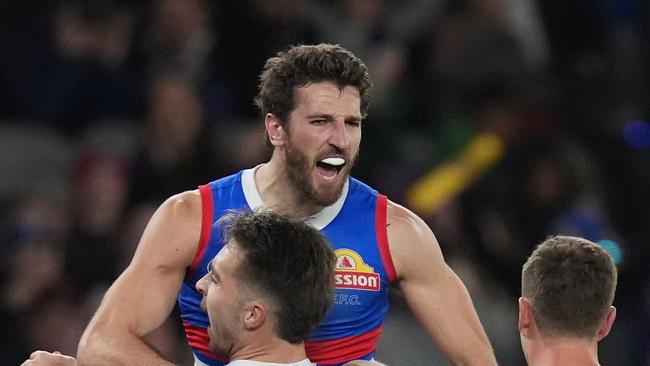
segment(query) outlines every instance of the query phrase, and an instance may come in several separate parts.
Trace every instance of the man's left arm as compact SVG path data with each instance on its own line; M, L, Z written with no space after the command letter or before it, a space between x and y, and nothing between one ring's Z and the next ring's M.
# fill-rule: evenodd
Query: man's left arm
M489 340L482 327L466 288L460 279L445 262L437 240L427 224L416 215L402 206L389 201L387 216L389 246L397 275L398 284L413 313L423 326L439 349L453 365L497 365Z

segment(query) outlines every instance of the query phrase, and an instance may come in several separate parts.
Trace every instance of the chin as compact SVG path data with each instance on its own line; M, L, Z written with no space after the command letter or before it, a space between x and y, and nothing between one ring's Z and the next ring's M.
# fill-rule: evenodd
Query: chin
M337 201L341 195L343 188L345 180L340 181L342 182L337 182L325 187L320 187L320 189L315 189L314 192L315 194L312 195L312 201L322 206L327 206L331 205Z

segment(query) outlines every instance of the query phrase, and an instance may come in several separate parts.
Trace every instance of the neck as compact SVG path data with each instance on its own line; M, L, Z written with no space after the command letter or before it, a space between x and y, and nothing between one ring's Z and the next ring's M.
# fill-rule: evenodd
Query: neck
M594 341L562 338L560 339L540 339L536 342L530 342L527 357L529 366L564 365L587 366L598 366L597 343Z
M284 162L276 150L269 162L261 166L255 173L255 184L265 206L279 213L295 217L304 218L314 215L323 209L323 206L313 204L310 200L306 198L302 191L296 188L294 182L289 176Z
M303 343L293 344L277 338L271 340L259 339L250 342L230 354L230 361L241 360L245 360L275 363L293 363L301 361L307 358Z

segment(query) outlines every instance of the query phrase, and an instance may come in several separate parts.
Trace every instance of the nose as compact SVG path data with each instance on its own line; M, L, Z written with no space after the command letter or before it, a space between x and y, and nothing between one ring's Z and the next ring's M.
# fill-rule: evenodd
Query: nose
M329 143L334 146L341 150L346 149L350 146L350 142L349 133L345 121L341 120L337 120L331 124L332 127L330 133L329 139Z
M196 290L200 293L205 296L207 295L207 289L208 287L207 282L207 277L208 275L207 274L198 280L195 286Z

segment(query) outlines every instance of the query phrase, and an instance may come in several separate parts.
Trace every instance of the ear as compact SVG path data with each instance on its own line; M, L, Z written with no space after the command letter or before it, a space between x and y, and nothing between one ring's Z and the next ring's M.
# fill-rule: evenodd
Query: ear
M529 300L521 296L518 300L519 315L518 318L518 328L521 335L528 338L530 336L533 320L533 310L532 305Z
M284 142L286 134L285 129L281 121L278 117L271 113L267 113L265 117L265 127L270 143L274 147L282 146Z
M269 310L266 305L262 302L258 300L254 300L247 303L245 307L244 322L244 328L250 331L254 330L260 327L265 324L269 315Z
M600 327L597 334L597 340L599 341L608 335L615 320L617 311L615 307L614 306L610 306L610 307L603 323Z

